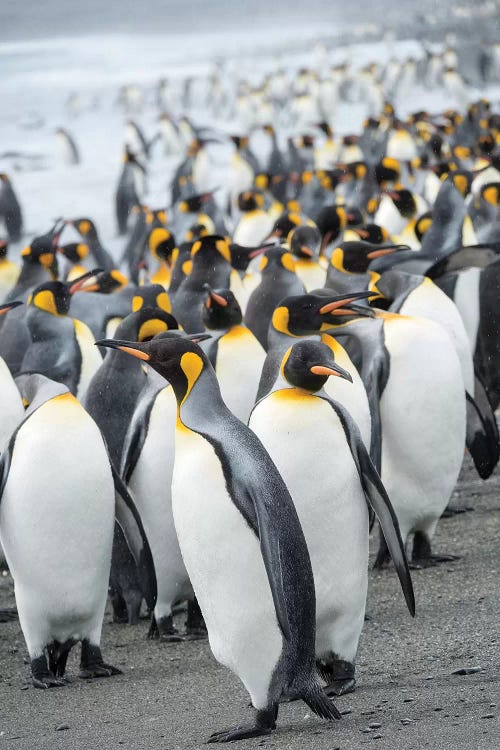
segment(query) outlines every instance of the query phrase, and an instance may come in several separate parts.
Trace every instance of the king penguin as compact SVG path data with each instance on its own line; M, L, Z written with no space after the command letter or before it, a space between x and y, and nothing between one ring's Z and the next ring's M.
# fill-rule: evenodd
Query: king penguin
M415 605L411 581L396 517L376 469L372 463L357 426L344 406L327 395L323 388L329 377L340 377L352 382L350 374L337 364L331 348L320 342L305 340L291 346L283 358L280 369L286 384L258 402L252 412L249 425L262 442L284 480L295 504L310 552L316 592L316 657L327 683L326 692L332 696L354 691L354 663L364 619L368 578L369 507L377 515L395 562L410 612L414 615Z
M315 600L313 576L306 542L291 498L281 477L258 438L229 411L222 400L214 372L206 356L194 342L178 337L157 338L145 343L111 340L101 341L101 345L119 349L153 366L173 387L178 405L175 445L175 460L172 490L174 519L182 555L207 626L211 649L217 660L232 670L245 685L257 714L254 724L239 726L214 733L208 742L224 742L269 734L275 728L279 704L284 698L303 699L315 713L327 719L339 718L340 714L324 693L315 670ZM204 488L200 494L200 477Z
M246 424L255 401L263 364L266 356L265 351L257 339L249 329L242 324L242 314L241 309L233 293L229 290L211 288L207 285L207 294L202 313L202 320L211 337L201 345L208 357L215 371L224 401L232 413Z
M100 428L106 442L112 464L118 471L121 463L125 437L140 394L148 379L138 362L121 357L116 352L109 352L90 383L84 403L86 410L94 419ZM115 621L133 624L137 623L143 595L133 562L120 529L116 527L113 548L110 589ZM164 331L177 328L177 323L171 315L157 308L144 307L136 312L128 315L119 325L116 331L116 335L142 341Z
M136 526L125 525L138 557L152 559L141 533L142 528L131 499L122 483L114 477L104 442L96 424L66 387L39 374L21 375L17 381L22 397L29 406L23 421L12 437L1 459L0 537L15 584L15 593L20 622L30 656L33 685L38 688L62 687L68 653L74 644L81 641L80 678L107 677L121 673L118 669L104 662L100 648L101 629L106 601L115 509L118 517L132 521Z

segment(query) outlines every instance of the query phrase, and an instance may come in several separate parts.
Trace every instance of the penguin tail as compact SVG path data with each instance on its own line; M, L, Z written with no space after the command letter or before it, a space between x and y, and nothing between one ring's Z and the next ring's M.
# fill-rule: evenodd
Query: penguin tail
M316 676L311 685L306 693L301 696L303 700L315 714L321 718L332 721L342 719L341 714L333 702L325 693Z

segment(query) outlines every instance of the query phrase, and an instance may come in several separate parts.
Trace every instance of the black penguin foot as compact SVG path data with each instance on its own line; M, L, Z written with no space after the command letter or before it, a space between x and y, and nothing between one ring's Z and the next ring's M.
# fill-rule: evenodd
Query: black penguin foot
M325 686L324 691L328 697L338 696L347 694L355 691L356 681L354 678L347 678L345 679L335 679L330 682Z
M187 614L186 627L184 639L188 641L194 640L198 640L207 638L207 631L203 616L197 600L195 599L192 601L188 601L187 606Z
M434 566L440 563L451 562L461 558L453 555L433 555L431 552L431 543L425 532L415 531L412 552L412 560L410 564L410 568L417 569L421 569Z
M32 683L35 688L42 689L47 689L57 687L61 687L66 684L64 680L55 676L48 668L46 656L44 654L32 660L31 661Z
M451 555L432 555L422 558L412 558L411 562L409 562L409 568L412 570L420 570L428 568L433 567L441 563L452 562L461 559L459 556Z
M148 639L158 639L162 642L168 643L171 642L183 642L183 637L178 632L174 625L172 616L162 617L157 621L154 615L152 615L150 627L147 636Z
M448 505L446 509L442 512L441 518L449 518L461 514L469 512L473 512L475 509L472 507L468 506L452 505Z
M111 596L111 601L113 613L113 623L118 624L128 624L128 616L127 607L124 598L118 592L114 592Z
M276 728L276 721L278 708L277 705L268 709L257 711L255 725L243 725L213 733L207 741L207 744L214 743L222 743L268 735Z
M324 657L316 661L317 668L326 683L324 691L329 697L343 695L354 691L356 683L355 676L355 665L348 661L339 658L335 653L332 652Z
M121 670L105 663L102 657L100 647L92 644L85 639L82 643L82 649L79 678L84 679L107 677L122 674Z

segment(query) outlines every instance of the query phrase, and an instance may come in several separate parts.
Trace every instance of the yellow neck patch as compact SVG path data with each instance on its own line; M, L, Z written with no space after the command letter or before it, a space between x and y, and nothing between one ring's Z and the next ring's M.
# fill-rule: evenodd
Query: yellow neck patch
M291 254L287 252L288 253L284 253L281 259L282 266L287 270L293 273L295 272L295 262L292 255Z
M201 357L194 352L185 352L180 359L180 366L186 378L188 383L186 391L181 403L181 405L185 402L193 388L203 369L203 361Z
M57 309L55 298L52 292L48 290L42 290L35 295L37 296L30 295L27 303L55 316L59 316L60 314Z
M142 342L149 338L153 338L157 334L168 330L166 322L156 318L152 318L152 319L145 321L140 327L138 334L138 342Z

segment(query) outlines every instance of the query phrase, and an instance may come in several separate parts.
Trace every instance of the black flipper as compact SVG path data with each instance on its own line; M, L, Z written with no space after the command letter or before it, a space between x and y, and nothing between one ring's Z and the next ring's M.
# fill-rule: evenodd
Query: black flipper
M130 550L136 562L142 590L148 606L152 611L155 607L157 595L157 584L152 555L140 517L133 500L125 485L112 465L111 465L115 487L115 506L116 520L123 532Z
M365 447L357 426L344 408L324 394L320 396L331 405L341 420L360 478L367 503L374 511L378 519L399 578L408 608L412 616L415 616L415 602L412 582L403 542L401 538L398 520L386 491L378 473Z
M477 472L482 479L487 479L493 472L500 458L500 443L498 429L494 413L482 382L476 375L475 380L475 398L466 392L466 408L467 420L466 443L468 449L474 462Z

